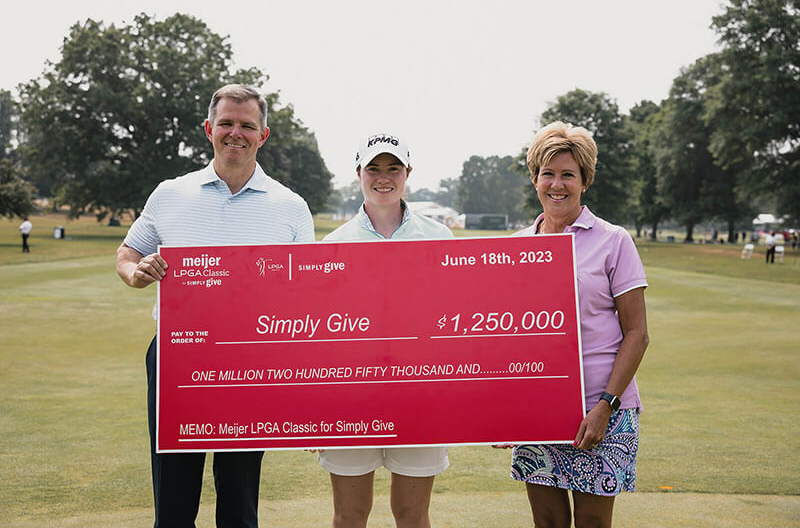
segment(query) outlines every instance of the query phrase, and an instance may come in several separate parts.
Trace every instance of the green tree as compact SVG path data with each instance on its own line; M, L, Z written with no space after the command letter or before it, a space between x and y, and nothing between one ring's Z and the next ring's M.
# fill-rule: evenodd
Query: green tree
M338 196L335 200L338 204L337 211L342 214L349 215L357 213L359 208L363 202L363 197L360 180L356 178L349 184L335 191Z
M664 104L662 119L654 135L655 156L658 178L658 191L660 198L669 209L670 216L686 227L685 242L693 242L693 231L697 223L718 216L737 216L735 190L736 182L734 174L724 170L718 165L709 149L710 138L713 132L703 119L708 91L718 82L720 73L718 56L708 55L696 61L692 66L682 69L681 74L674 79L668 98Z
M450 207L455 207L456 199L458 190L459 180L458 178L444 178L439 182L439 186L435 193L434 201L443 206Z
M458 185L458 178L447 178L440 181L439 186L436 190L432 190L425 188L410 190L408 191L408 201L432 201L440 205L450 207L454 207Z
M631 153L632 169L634 176L632 185L633 195L631 216L634 220L637 232L637 237L641 235L640 230L643 225L650 225L650 238L656 241L659 222L667 216L668 210L658 193L657 180L657 170L653 145L653 134L659 123L660 115L660 107L653 102L645 100L635 105L629 112L629 124L632 130L633 146Z
M7 90L0 90L0 160L10 158L12 154L13 148L12 140L16 127L17 115L16 104L11 93Z
M628 202L630 195L629 184L632 179L630 154L631 146L631 134L626 124L626 117L619 112L618 105L605 94L576 89L561 96L543 112L540 121L545 125L555 121L561 121L585 128L591 132L598 147L598 157L595 178L588 192L580 200L600 217L615 223L621 223L628 212ZM541 210L534 189L531 185L527 189L526 206L530 212ZM525 152L519 161L524 164Z
M34 201L36 194L36 190L34 186L22 178L14 164L9 159L0 159L0 216L5 216L11 218L16 216L20 217L24 217L35 211L36 207Z
M723 48L720 54L723 72L719 82L710 90L705 117L706 123L714 127L710 148L721 166L740 174L747 190L755 196L772 195L779 213L790 215L794 220L800 220L800 4L796 0L731 0L724 13L713 18L712 27L719 36Z
M27 133L23 151L27 172L35 179L50 179L61 202L69 205L74 216L89 211L119 213L130 210L138 214L150 192L160 181L194 170L208 163L214 152L201 129L211 94L222 85L235 82L261 86L267 79L258 69L232 71L232 50L227 40L211 31L205 23L191 16L176 14L159 22L141 13L132 24L118 27L91 20L73 26L63 44L60 61L47 67L42 77L22 86L22 120ZM271 93L269 100L276 123L273 140L264 149L284 150L290 153L273 153L275 158L291 158L293 153L302 152L304 159L296 164L299 169L312 171L313 163L306 158L307 150L316 151L314 138L297 139L307 130L293 120L292 108L276 109L277 95ZM302 181L293 164L285 163L276 169L276 179ZM317 168L315 174L329 182L329 174Z
M435 192L427 188L413 189L409 186L406 187L408 201L435 201Z
M291 104L278 109L278 94L268 94L268 125L270 129L270 136L265 144L258 152L257 159L269 175L295 191L306 200L313 214L324 209L332 190L331 182L333 178L320 154L315 136L294 116L294 109Z
M464 213L484 213L507 214L510 221L524 220L527 216L523 208L524 198L524 189L528 184L526 178L521 178L518 172L513 169L514 158L510 156L501 157L497 156L484 157L476 156L471 156L463 165L462 173L458 180L456 195L456 209Z

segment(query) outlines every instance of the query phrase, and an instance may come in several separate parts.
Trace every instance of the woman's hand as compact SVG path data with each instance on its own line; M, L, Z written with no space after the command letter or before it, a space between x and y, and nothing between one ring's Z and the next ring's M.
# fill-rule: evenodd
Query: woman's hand
M604 437L612 411L609 405L605 402L601 400L584 418L581 423L573 445L580 449L590 449L595 447Z

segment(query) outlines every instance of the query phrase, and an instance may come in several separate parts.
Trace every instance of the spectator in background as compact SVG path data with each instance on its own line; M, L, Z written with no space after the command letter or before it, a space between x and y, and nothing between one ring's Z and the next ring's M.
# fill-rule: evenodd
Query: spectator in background
M766 250L766 263L774 263L775 253L775 248L777 244L777 240L775 231L771 231L765 238Z
M30 249L28 243L28 239L32 229L32 224L29 220L26 215L23 222L19 227L21 233L22 241L22 253L29 253Z

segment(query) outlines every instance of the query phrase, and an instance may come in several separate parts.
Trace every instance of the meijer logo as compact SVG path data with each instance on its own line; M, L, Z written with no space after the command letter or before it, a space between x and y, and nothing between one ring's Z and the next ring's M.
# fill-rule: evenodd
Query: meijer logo
M200 267L204 268L213 267L219 266L221 261L221 257L217 256L210 256L207 254L203 254L198 257L183 257L182 261L183 267Z

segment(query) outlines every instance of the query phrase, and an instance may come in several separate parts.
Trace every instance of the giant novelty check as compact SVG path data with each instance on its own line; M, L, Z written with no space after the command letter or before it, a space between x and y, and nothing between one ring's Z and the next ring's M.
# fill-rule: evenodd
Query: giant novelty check
M157 451L162 452L515 443L572 442L584 413L584 407L573 242L571 234L522 237L204 247L160 247L168 266L168 275L158 284Z

